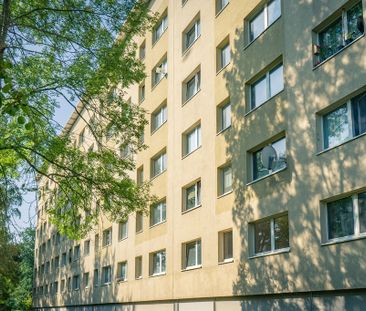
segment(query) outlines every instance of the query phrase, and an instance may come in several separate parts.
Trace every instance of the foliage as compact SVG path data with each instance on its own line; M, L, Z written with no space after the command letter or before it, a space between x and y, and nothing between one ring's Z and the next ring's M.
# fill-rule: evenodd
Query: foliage
M1 0L0 8L0 180L16 180L28 176L32 182L23 186L28 189L36 189L35 176L54 186L45 189L44 193L55 197L47 210L60 232L76 240L89 231L98 218L99 213L105 214L113 221L123 219L132 211L145 209L154 199L149 193L149 184L137 185L128 175L135 165L133 158L121 158L116 149L108 148L107 134L121 150L128 146L133 154L146 147L138 140L146 123L143 109L136 104L130 103L124 99L124 89L144 79L144 66L136 57L136 45L132 39L146 31L156 19L148 10L148 1L142 0L18 0ZM72 129L59 134L61 129L53 120L54 111L60 100L75 107L75 113L87 123L86 127L95 142L95 149L87 151L73 144L74 136ZM17 191L16 183L12 182L12 191ZM98 201L98 209L91 208Z

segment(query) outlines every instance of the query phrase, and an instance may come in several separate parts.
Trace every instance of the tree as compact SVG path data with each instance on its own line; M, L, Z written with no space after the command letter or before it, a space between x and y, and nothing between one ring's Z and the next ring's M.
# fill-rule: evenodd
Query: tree
M24 184L24 188L36 189L35 176L47 179L55 185L45 194L55 198L47 211L60 232L76 240L88 232L98 218L99 213L103 213L113 221L124 219L132 211L145 209L154 199L150 194L148 184L137 185L127 174L136 166L132 158L121 158L115 150L108 147L104 139L108 134L121 150L128 146L133 154L146 147L139 139L146 123L145 112L139 105L124 100L124 90L145 77L143 64L136 58L136 45L132 38L146 32L155 20L155 16L149 13L148 0L0 0L0 180L12 181L12 191L23 190L13 181L30 177L31 182ZM53 115L60 99L74 107L77 114L84 120L97 145L97 150L85 152L73 145L73 131L62 131L53 120ZM99 209L90 208L98 200ZM87 120L85 114L91 116Z

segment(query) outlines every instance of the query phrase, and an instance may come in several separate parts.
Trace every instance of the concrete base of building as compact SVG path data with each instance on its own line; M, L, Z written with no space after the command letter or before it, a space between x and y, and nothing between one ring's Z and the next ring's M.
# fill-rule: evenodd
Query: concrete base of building
M344 291L320 292L296 293L292 294L266 295L238 297L186 300L165 301L153 302L125 303L82 305L51 307L45 306L32 308L36 311L44 310L51 311L223 311L272 310L287 310L291 311L295 310L316 311L359 311L366 310L366 289L360 289L356 290Z

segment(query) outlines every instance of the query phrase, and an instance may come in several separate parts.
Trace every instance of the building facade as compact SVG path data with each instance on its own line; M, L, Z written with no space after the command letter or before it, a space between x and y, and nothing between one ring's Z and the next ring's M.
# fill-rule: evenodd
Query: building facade
M147 77L143 83L132 87L128 92L132 102L139 102L148 112L149 126L145 127L144 138L149 148L137 154L136 181L151 180L153 193L159 198L159 203L151 207L149 215L132 214L126 223L116 224L101 217L98 228L81 241L66 241L49 224L45 211L49 198L41 196L38 212L35 258L34 304L35 310L157 310L161 311L292 310L363 310L366 300L366 97L366 42L364 31L366 0L275 0L269 1L249 0L151 0L151 10L161 15L153 30L137 40L139 57L145 62ZM92 143L84 137L85 122L74 113L66 127L74 132L86 149Z

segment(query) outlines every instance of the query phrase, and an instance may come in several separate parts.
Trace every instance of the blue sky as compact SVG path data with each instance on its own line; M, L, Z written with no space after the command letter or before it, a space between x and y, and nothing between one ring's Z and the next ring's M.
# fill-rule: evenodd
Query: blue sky
M19 230L20 229L25 228L31 224L35 224L36 218L35 219L36 212L36 208L35 193L29 192L23 196L23 203L19 209L21 213L20 219L15 219L15 222ZM54 119L57 123L63 126L66 124L73 111L73 107L65 101L61 100L59 102L59 107L56 109Z

